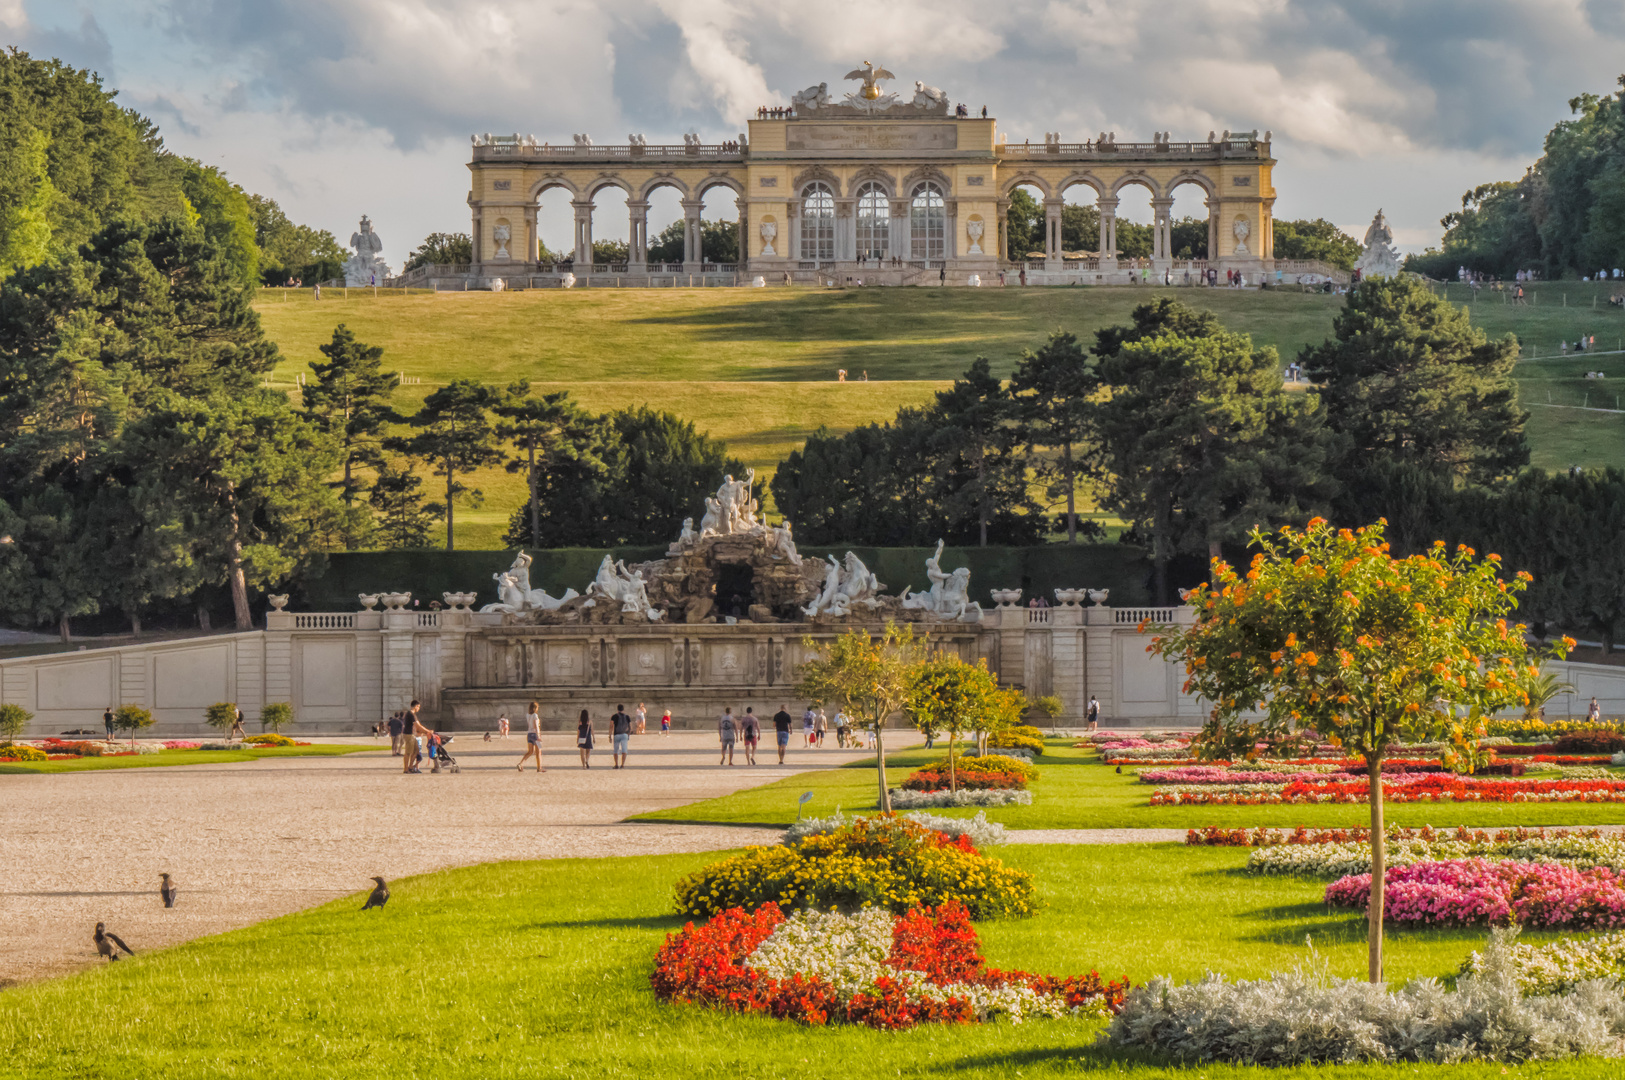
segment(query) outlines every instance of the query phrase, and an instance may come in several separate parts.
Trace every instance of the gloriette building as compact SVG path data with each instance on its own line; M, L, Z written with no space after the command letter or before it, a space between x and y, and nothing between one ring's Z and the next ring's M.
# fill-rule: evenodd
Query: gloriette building
M844 97L824 82L796 94L789 106L763 110L734 141L656 144L634 135L625 144L603 145L577 134L572 145L552 145L529 136L474 135L470 162L473 265L439 272L506 280L510 286L557 284L567 271L582 285L611 274L618 284L675 284L683 276L728 275L745 285L754 279L830 280L860 272L868 284L904 284L947 277L952 283L983 282L1009 264L1004 224L1012 191L1026 184L1041 193L1046 215L1043 262L1021 264L1042 283L1111 283L1135 274L1235 269L1254 275L1279 271L1272 254L1273 164L1268 131L1209 133L1205 141L1174 141L1168 133L1155 133L1149 142L1119 141L1113 132L1071 142L1054 133L1014 143L999 130L996 119L951 104L945 92L916 82L912 93L886 90L891 74L868 63L845 76L860 85ZM722 187L734 194L744 253L739 264L719 264L703 250L700 228L702 197ZM662 187L679 193L686 224L682 264L649 264L647 217L650 195ZM1153 256L1133 266L1117 257L1116 210L1125 187L1146 188L1154 210ZM1208 213L1208 259L1175 263L1170 239L1174 193L1187 184L1202 190ZM625 264L593 264L592 245L598 200L613 188L629 211L629 257ZM1062 258L1061 228L1064 197L1075 188L1087 188L1101 215L1095 253L1083 258ZM547 199L568 199L574 211L573 262L540 263L536 211ZM1289 274L1324 268L1285 266Z

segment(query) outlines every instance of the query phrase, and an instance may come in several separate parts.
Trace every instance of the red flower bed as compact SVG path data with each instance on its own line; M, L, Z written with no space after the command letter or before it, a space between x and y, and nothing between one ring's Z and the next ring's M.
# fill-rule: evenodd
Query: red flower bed
M1252 830L1210 827L1188 831L1186 841L1188 846L1234 846L1257 847L1368 842L1370 829L1357 828L1312 830L1299 826L1289 832L1259 827ZM1429 842L1452 840L1471 844L1505 843L1544 838L1600 838L1601 830L1541 829L1514 828L1497 830L1493 833L1459 826L1452 830L1435 830L1430 825L1417 828L1396 827L1386 830L1390 840L1419 840Z
M890 1030L930 1023L976 1023L977 1016L968 998L950 992L953 987L1028 987L1040 994L1062 998L1068 1008L1101 1005L1114 1014L1120 1010L1129 981L1104 982L1096 972L1074 977L1041 976L988 968L980 953L978 936L963 905L945 904L938 909L913 909L895 921L887 964L898 975L881 977L843 1001L830 984L819 976L771 977L746 965L746 960L786 919L777 905L769 903L750 915L740 908L724 910L700 926L690 922L677 934L668 934L657 955L651 981L656 997L663 1001L702 1005L820 1025L841 1021ZM940 1000L914 992L919 981L950 989Z
M1458 802L1625 802L1625 780L1483 780L1436 773L1384 787L1384 800L1396 803L1453 801ZM1267 805L1305 803L1361 803L1367 801L1369 787L1364 780L1350 783L1291 783L1278 793L1244 794L1233 792L1194 793L1186 790L1177 794L1157 792L1150 797L1150 805Z
M953 774L959 788L971 790L1005 789L1026 790L1025 778L1017 775L977 771L959 766ZM902 785L905 790L932 792L946 790L950 788L950 776L946 765L939 767L928 767L917 770L906 779Z

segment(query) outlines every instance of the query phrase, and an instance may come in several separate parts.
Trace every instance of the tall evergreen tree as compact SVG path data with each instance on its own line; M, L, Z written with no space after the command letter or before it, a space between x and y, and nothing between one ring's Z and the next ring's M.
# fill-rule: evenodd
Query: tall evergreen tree
M1510 334L1493 342L1471 325L1466 312L1435 295L1422 283L1404 277L1363 281L1350 292L1345 307L1334 319L1333 338L1302 350L1300 361L1325 402L1327 426L1347 436L1352 450L1362 464L1379 455L1439 470L1471 483L1494 483L1508 478L1529 462L1529 452L1523 429L1529 415L1519 406L1513 371L1519 346Z
M446 550L454 550L454 502L461 494L482 499L482 493L465 485L460 478L480 468L500 463L505 456L498 446L496 432L491 422L490 410L502 402L501 394L491 388L467 379L455 381L429 395L420 411L410 418L410 425L418 431L415 435L391 437L385 441L385 448L432 463L435 475L445 477Z
M496 429L499 437L512 441L522 454L509 460L505 468L511 473L525 473L528 493L528 531L521 541L514 541L513 546L542 547L541 490L544 476L569 462L573 471L597 472L604 468L598 452L603 430L594 419L571 400L568 392L559 392L531 398L529 382L518 382L509 387L506 399L493 409L501 420Z
M389 404L391 392L399 385L399 374L381 371L382 348L361 343L342 322L335 328L331 341L318 347L326 359L312 364L314 379L301 390L306 417L332 437L339 451L343 474L339 490L344 503L352 504L365 487L354 473L357 468L376 466L381 460L381 434L387 422L398 419Z
M1036 470L1040 478L1047 480L1050 497L1064 499L1064 520L1069 544L1077 541L1076 491L1081 472L1080 454L1092 449L1088 433L1091 399L1101 387L1098 376L1075 335L1057 330L1038 351L1025 350L1011 379L1010 390L1030 446L1043 446L1057 451L1057 457L1040 461Z
M1024 441L1010 394L991 370L988 360L979 357L949 389L938 393L931 415L938 425L933 443L938 455L937 475L946 484L941 499L952 533L963 534L963 524L973 532L980 547L988 544L990 527L997 519L1004 542L1031 540L1038 530L1031 511L1036 509L1027 493L1026 459L1018 452Z
M422 478L409 468L396 468L385 462L379 465L376 481L369 492L368 499L378 518L377 536L387 548L421 548L430 546L429 531L444 515L442 506L437 503L426 503L422 490Z
M1211 313L1199 313L1164 297L1134 310L1133 325L1099 330L1095 350L1107 395L1093 410L1102 452L1095 469L1103 487L1103 504L1150 534L1158 602L1170 603L1166 566L1182 550L1217 556L1221 542L1242 539L1250 528L1306 516L1304 504L1331 495L1321 423L1314 399L1287 395L1274 349L1253 349L1250 337L1226 332Z

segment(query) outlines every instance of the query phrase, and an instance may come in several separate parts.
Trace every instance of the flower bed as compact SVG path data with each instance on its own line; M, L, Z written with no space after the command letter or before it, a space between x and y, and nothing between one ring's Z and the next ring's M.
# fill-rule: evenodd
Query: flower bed
M307 742L300 742L278 733L267 733L245 737L241 743L248 748L289 747L303 745L311 745Z
M1625 979L1625 933L1615 932L1587 938L1564 938L1538 947L1516 942L1511 947L1514 974L1520 991L1527 995L1572 993L1585 981L1600 979ZM1488 964L1487 957L1475 950L1462 965L1460 975L1474 975L1483 972Z
M65 740L55 737L47 737L39 742L38 747L53 757L94 757L117 753L117 744L84 740Z
M925 792L891 789L889 795L893 810L904 810L967 807L993 808L1008 805L1031 805L1032 793L1014 789L997 789L967 790L962 788L956 791L941 790Z
M936 909L913 908L900 917L873 908L853 915L800 911L786 919L776 904L762 904L753 915L737 907L720 912L700 927L691 922L664 940L650 981L659 1000L702 1005L817 1024L845 1022L885 1029L909 1028L922 1023L972 1023L1003 1016L1017 1023L1028 1017L1098 1016L1119 1008L1128 981L1105 983L1095 971L1081 977L1061 978L987 969L967 909L951 902Z
M1391 868L1386 875L1385 923L1421 925L1507 925L1514 922L1526 926L1557 928L1593 927L1604 928L1625 925L1625 891L1616 872L1604 866L1583 870L1561 865L1476 859L1423 862ZM1342 878L1328 885L1324 899L1331 906L1365 910L1369 902L1372 875L1363 872Z
M1444 838L1432 839L1391 839L1385 855L1390 868L1433 861L1471 859L1498 859L1559 864L1582 870L1602 866L1625 874L1625 836L1595 836L1535 837L1502 841ZM1283 845L1256 849L1251 853L1245 870L1254 874L1334 877L1371 872L1371 851L1369 843L1363 840L1315 845Z
M963 834L952 839L917 822L899 818L858 818L843 828L808 836L796 843L747 849L746 853L706 867L681 879L675 888L678 914L705 918L732 907L755 909L767 902L784 907L850 911L879 907L898 915L917 907L936 907L948 903L962 903L976 919L1030 916L1036 905L1031 875L980 853Z
M1001 823L988 822L984 813L979 812L972 818L954 818L918 811L902 815L907 819L940 833L950 840L965 836L973 846L979 848L1002 845L1007 842L1005 826ZM790 826L781 843L794 845L810 836L839 831L852 826L852 821L838 811L828 818L805 818Z
M982 771L973 765L957 767L951 776L946 763L939 766L933 765L914 771L903 783L903 790L932 792L949 789L951 781L960 789L979 790L1025 790L1026 780L1024 776L1001 772Z
M1261 826L1252 830L1209 827L1187 832L1186 844L1190 846L1234 846L1265 847L1281 845L1321 845L1369 841L1370 829L1360 827L1312 830L1299 826L1290 831L1265 828ZM1603 836L1600 830L1542 829L1515 828L1498 830L1494 834L1461 826L1448 830L1438 830L1429 825L1416 828L1391 827L1385 831L1390 841L1409 840L1436 841L1448 839L1464 843L1488 844L1537 839L1552 840L1570 838L1596 839Z
M1383 780L1384 800L1399 803L1422 802L1625 802L1625 780L1512 779L1505 780L1438 774L1401 774ZM1355 782L1317 783L1206 785L1158 788L1150 797L1151 806L1198 805L1354 804L1367 802L1369 790L1366 779Z
M22 762L31 761L45 761L49 759L49 755L44 751L31 745L21 744L0 745L0 761Z
M183 740L169 740L162 743L163 748L169 750L195 750L201 748L203 744L199 741Z
M1231 982L1216 975L1178 986L1168 978L1158 978L1131 992L1100 1041L1110 1046L1143 1050L1180 1061L1234 1063L1271 1066L1405 1061L1450 1063L1480 1060L1520 1062L1590 1055L1619 1057L1625 1026L1625 999L1612 981L1584 982L1572 994L1523 996L1518 991L1508 932L1494 932L1481 970L1460 979L1451 991L1434 979L1418 979L1395 991L1359 980L1330 978L1323 970L1302 968L1261 980Z

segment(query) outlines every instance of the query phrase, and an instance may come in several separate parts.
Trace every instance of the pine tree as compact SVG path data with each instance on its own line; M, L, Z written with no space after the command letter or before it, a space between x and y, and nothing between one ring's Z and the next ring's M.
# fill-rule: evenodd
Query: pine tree
M327 360L312 364L314 379L303 388L302 395L306 416L333 439L339 450L343 474L339 491L344 502L350 505L365 488L355 475L356 468L375 466L381 461L381 433L388 421L398 419L388 403L392 392L399 384L398 374L381 371L382 348L359 342L345 324L338 324L329 343L318 347Z
M1064 517L1069 544L1077 541L1076 491L1081 469L1076 453L1090 451L1088 428L1091 400L1099 389L1099 379L1075 335L1057 330L1039 351L1025 351L1011 379L1010 390L1026 432L1029 448L1036 445L1058 450L1057 458L1038 464L1038 476L1049 481L1050 497L1065 497Z
M457 380L427 396L421 410L409 420L418 433L411 436L386 438L384 448L433 463L435 475L445 477L446 550L454 550L454 519L455 501L461 494L481 499L482 493L463 484L460 478L482 467L498 464L506 457L496 445L496 435L488 412L503 401L499 392L471 380Z
M1029 540L1037 535L1036 509L1027 493L1026 460L1017 452L1024 440L1011 397L985 358L979 358L949 390L940 392L930 414L937 427L932 448L938 453L937 476L944 484L942 507L955 536L971 528L980 547L988 544L990 526L997 517L1005 542Z
M493 410L501 420L496 429L498 437L514 442L523 455L506 463L507 472L525 474L528 492L528 530L504 539L513 546L542 547L541 492L544 476L563 468L591 474L604 470L599 453L602 431L601 424L571 401L568 392L557 392L532 399L528 382L518 382L509 388L507 398Z
M1302 350L1300 361L1325 402L1327 426L1348 436L1355 462L1368 463L1374 454L1435 469L1472 483L1495 483L1510 477L1530 461L1523 428L1529 416L1519 405L1513 371L1519 347L1511 334L1493 342L1470 324L1467 313L1409 278L1363 281L1350 292L1346 305L1334 320L1333 338Z
M376 479L367 499L378 516L378 537L387 548L421 548L429 546L429 529L445 515L439 503L424 503L421 477L408 468L396 469L386 462L380 464Z

